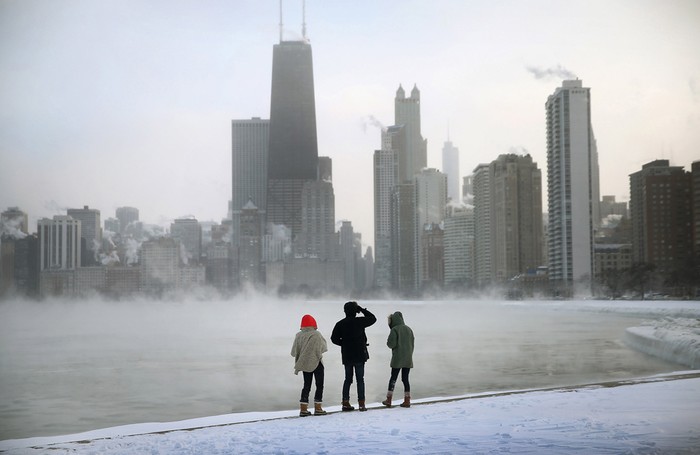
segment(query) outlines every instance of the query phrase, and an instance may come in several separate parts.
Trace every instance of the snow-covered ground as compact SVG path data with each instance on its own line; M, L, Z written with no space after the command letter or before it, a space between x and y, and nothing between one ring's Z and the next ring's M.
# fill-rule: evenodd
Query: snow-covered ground
M700 453L700 370L661 375L633 380L549 389L471 394L448 398L422 398L411 409L385 409L375 402L369 412L335 413L322 417L297 418L298 410L276 412L231 414L176 422L134 424L70 435L0 441L0 450L11 454L34 453L97 453L101 454L178 453L409 453L530 453L534 454L611 453L665 454L670 453ZM649 316L647 324L627 329L626 342L635 349L696 369L700 358L700 304L696 302L547 302L537 304L568 311L625 312ZM339 411L339 406L326 406L328 411Z
M447 453L468 453L593 454L610 453L659 454L700 453L700 371L665 375L629 383L535 391L466 396L462 399L434 403L424 400L408 409L397 407L386 409L375 403L368 412L335 413L321 417L294 418L297 411L235 414L172 423L131 425L68 436L40 438L0 442L0 448L10 454L40 453L129 454L258 454ZM339 411L337 406L327 410Z

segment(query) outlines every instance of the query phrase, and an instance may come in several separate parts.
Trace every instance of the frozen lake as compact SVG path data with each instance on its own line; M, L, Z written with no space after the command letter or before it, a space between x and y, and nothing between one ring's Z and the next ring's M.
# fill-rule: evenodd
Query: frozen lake
M343 301L304 301L251 298L243 300L126 301L122 302L82 301L0 302L0 440L76 432L131 423L179 420L235 412L293 409L298 406L302 377L294 375L290 348L303 313L313 314L330 347L324 358L326 377L324 401L327 405L339 404L343 376L339 348L329 343L333 324L343 317ZM566 302L440 301L409 302L397 301L361 301L379 320L367 330L371 356L366 369L367 400L382 401L389 377L386 315L400 309L416 337L415 367L410 375L414 398L457 395L476 392L576 384L641 376L678 370L683 367L634 351L623 344L624 330L654 316L583 310ZM350 400L357 401L354 384ZM403 392L399 381L396 393Z

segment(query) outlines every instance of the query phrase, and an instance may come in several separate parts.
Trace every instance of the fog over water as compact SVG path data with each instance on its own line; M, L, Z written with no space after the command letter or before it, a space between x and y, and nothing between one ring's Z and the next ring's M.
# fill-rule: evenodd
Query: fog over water
M303 314L313 314L330 347L324 358L326 373L324 404L339 405L343 376L339 348L329 341L333 325L343 317L343 300L323 301L279 300L259 296L233 300L184 298L171 301L142 300L107 302L101 300L24 302L0 301L0 439L72 433L123 424L175 420L234 412L293 409L298 406L302 377L294 375L290 348ZM417 398L558 385L568 385L641 376L677 370L683 367L632 350L623 343L624 330L649 318L637 315L567 309L565 304L553 306L547 302L459 301L359 301L377 316L379 322L367 329L371 354L366 369L367 402L382 401L388 383L390 351L385 344L389 332L385 316L399 309L416 336L415 367L411 373L412 395ZM356 390L353 384L350 401L356 402ZM404 391L399 380L396 393Z

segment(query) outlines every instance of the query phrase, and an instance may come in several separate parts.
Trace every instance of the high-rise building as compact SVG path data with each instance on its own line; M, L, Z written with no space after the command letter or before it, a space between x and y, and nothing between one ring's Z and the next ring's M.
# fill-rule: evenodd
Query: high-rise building
M491 184L491 208L492 258L495 281L502 283L530 270L535 270L542 265L542 246L543 240L542 215L541 172L533 161L530 155L521 156L513 154L500 156L490 164Z
M87 205L80 209L67 209L67 215L81 222L81 236L84 241L84 248L82 251L82 266L97 265L97 252L100 250L102 241L102 230L100 216L100 211L96 209L90 209Z
M355 289L356 279L356 271L357 255L355 245L355 238L353 226L350 221L343 221L340 230L340 238L341 256L344 266L344 289L347 291L351 291Z
M421 230L419 250L422 252L419 255L421 263L420 268L420 285L422 290L440 288L444 285L444 271L445 267L444 256L444 232L439 223L426 223Z
M693 243L693 247L695 258L695 264L696 268L700 267L700 160L693 162L691 166L693 213L692 231Z
M374 275L374 265L373 252L372 247L367 247L364 254L360 273L364 273L364 285L362 290L366 290L371 288L375 282Z
M420 92L414 84L410 97L406 98L404 89L400 85L396 93L395 102L395 125L402 126L406 129L406 143L405 152L400 154L399 159L399 178L402 183L412 182L414 175L427 166L427 140L423 139L421 132L420 101Z
M230 290L232 286L232 248L230 243L218 239L211 242L206 248L207 257L206 266L206 279L207 283L219 290L225 292Z
M316 257L322 260L331 258L334 250L335 236L335 203L333 185L329 180L320 180L316 181L306 181L302 191L302 229L295 243L294 248L298 255L309 257Z
M678 272L687 267L692 255L692 182L691 173L685 172L682 166L669 166L669 160L657 160L644 165L641 170L630 175L630 206L632 226L632 255L635 262L654 265L657 272L664 274Z
M529 155L523 156L505 153L489 164L479 165L474 171L473 185L474 191L475 243L475 269L476 285L483 286L496 283L504 283L523 273L535 270L543 263L543 247L544 237L542 224L541 173Z
M414 293L417 287L416 276L415 252L416 248L415 239L416 222L415 185L410 183L396 185L392 194L391 211L391 245L392 263L391 267L392 275L392 288L402 293Z
M474 249L475 245L474 234L474 208L463 204L450 204L447 208L446 217L444 221L444 281L447 286L462 287L470 286L474 279Z
M632 225L632 258L635 263L647 262L648 258L646 245L649 235L647 231L648 227L647 212L645 205L645 190L647 177L657 175L666 175L679 174L683 172L683 168L679 166L669 166L669 160L656 160L643 165L641 170L630 174L630 199L629 208Z
M132 207L120 207L116 209L116 217L119 221L120 230L119 231L122 235L126 234L128 226L131 224L139 221L139 209Z
M184 250L181 258L183 263L188 264L191 262L197 263L201 260L202 244L202 229L200 223L194 218L182 218L174 220L171 224L171 237L179 242Z
M17 293L29 296L36 296L39 291L39 265L38 260L39 256L38 249L39 242L37 233L14 240L14 286Z
M51 270L73 270L81 266L81 221L68 216L57 215L50 219L44 218L38 221L38 225L40 264L40 271Z
M421 227L426 224L431 223L441 223L445 217L447 198L447 176L436 169L430 168L425 168L415 175L414 182L416 186L415 190L416 194L415 200L416 206L417 225Z
M461 179L459 173L459 149L454 146L452 142L448 140L444 144L442 151L442 171L447 177L447 193L448 199L454 202L458 202L461 201L461 193L460 189Z
M240 227L241 231L239 244L238 267L239 284L242 286L248 286L257 287L262 281L262 271L261 267L262 259L262 228L258 209L251 199L243 208L241 212Z
M301 193L305 181L318 179L318 156L312 54L311 45L305 41L281 41L273 47L273 58L268 156L267 221L279 225L284 225L290 228L294 238L301 230Z
M429 227L432 225L442 223L445 217L447 198L447 176L436 169L426 168L417 173L414 178L415 198L415 220L416 224L414 245L415 245L416 282L418 287L421 287L430 280L426 268L427 262L423 256L426 250L421 247L424 243L422 237L431 233L435 230Z
M267 197L268 146L270 133L270 121L256 117L248 120L232 120L232 196L231 203L233 226L232 238L234 245L238 245L238 241L240 233L240 216L242 208L251 200L258 209L260 214L264 217Z
M549 279L556 292L572 294L576 283L581 283L583 292L590 293L590 284L593 278L594 231L600 221L599 210L599 180L597 150L591 122L590 88L582 87L582 80L565 80L548 99L545 105L546 111L548 203L548 239Z
M81 267L81 258L82 244L86 243L81 237L81 221L68 216L58 215L51 219L44 218L38 221L39 255L39 295L61 295L73 293L75 288L75 271Z
M392 261L391 244L392 221L391 206L392 195L395 186L399 183L398 176L398 156L405 147L406 141L406 129L402 126L392 126L382 130L381 139L381 149L374 152L373 162L374 174L374 227L376 260L375 267L375 285L379 288L388 290L391 286L391 278L392 274L391 265Z
M475 252L475 284L480 287L488 286L492 281L495 274L493 261L492 228L493 221L492 210L492 178L489 164L480 164L474 169L473 174L472 187L474 194Z
M15 278L14 274L15 270L14 263L15 265L15 238L3 237L0 240L0 295L7 293L14 285Z

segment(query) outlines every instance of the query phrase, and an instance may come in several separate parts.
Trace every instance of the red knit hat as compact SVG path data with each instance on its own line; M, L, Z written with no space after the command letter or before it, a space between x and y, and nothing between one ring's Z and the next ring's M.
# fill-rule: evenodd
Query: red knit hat
M301 328L308 327L310 327L317 328L317 324L314 318L310 315L307 314L302 317L301 324Z

